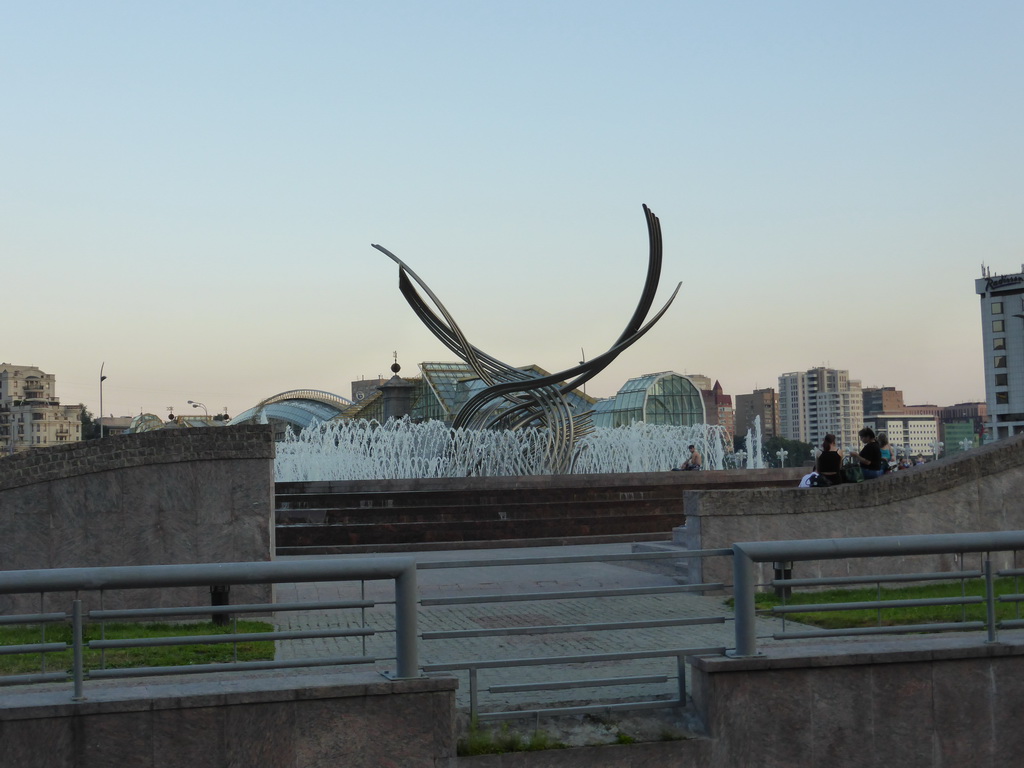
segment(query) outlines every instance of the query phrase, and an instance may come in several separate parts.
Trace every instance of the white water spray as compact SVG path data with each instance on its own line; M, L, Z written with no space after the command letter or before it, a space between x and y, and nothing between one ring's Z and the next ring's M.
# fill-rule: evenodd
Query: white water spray
M290 433L277 447L275 479L282 482L294 481L384 479L483 476L513 476L551 474L545 463L546 431L534 429L516 430L454 430L439 420L416 424L404 419L385 423L361 421L333 421L309 426L297 436ZM730 446L726 445L727 434L721 427L708 425L681 427L635 423L629 427L599 428L579 441L573 463L572 474L583 474L667 471L679 466L689 454L688 447L692 443L703 456L705 469L721 469ZM754 446L748 434L749 467L761 466L759 434Z

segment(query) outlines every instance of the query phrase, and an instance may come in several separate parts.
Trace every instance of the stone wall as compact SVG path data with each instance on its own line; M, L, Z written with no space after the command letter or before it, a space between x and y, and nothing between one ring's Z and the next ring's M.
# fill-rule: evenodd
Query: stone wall
M265 561L271 559L274 545L273 508L273 440L269 426L244 425L232 427L181 429L126 435L29 451L0 459L0 570L217 562ZM142 605L209 604L209 589L195 588L142 595L143 591L105 596L105 606ZM38 601L0 595L0 612L39 609ZM235 603L272 595L267 587L236 587L231 597ZM65 608L62 595L53 602Z
M685 524L673 530L674 542L691 550L730 547L735 542L998 531L1024 529L1024 509L1019 502L1024 495L1024 435L990 444L960 455L859 483L826 488L796 488L720 491L688 491L684 493ZM732 582L731 558L710 558L702 562L690 559L690 582ZM926 559L888 560L884 572L900 570L902 566L948 571L957 564L952 555ZM794 577L853 572L856 560L833 563L798 564ZM771 564L759 564L762 580L770 576ZM877 565L865 560L863 567L869 570Z
M455 764L454 709L455 677L437 677L390 681L377 674L323 669L207 676L195 675L173 681L163 678L149 678L134 684L87 683L85 701L71 702L68 687L35 691L14 690L0 699L0 740L3 765L24 768L221 768L228 766L271 768L290 766L400 766L404 768L432 768Z
M694 701L710 738L710 752L700 764L707 766L762 766L766 768L815 768L819 766L899 766L903 768L939 768L943 766L1018 766L1024 753L1024 734L1018 716L1024 704L1024 639L1002 632L998 644L984 644L977 635L836 642L817 646L797 645L768 648L762 656L744 658L710 657L693 658Z

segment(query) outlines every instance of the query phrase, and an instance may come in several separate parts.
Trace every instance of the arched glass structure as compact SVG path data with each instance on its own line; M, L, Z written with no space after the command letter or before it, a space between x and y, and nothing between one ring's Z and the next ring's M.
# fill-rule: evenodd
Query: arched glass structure
M687 426L706 423L706 413L701 392L688 378L672 372L661 372L631 379L624 384L615 397L600 401L594 406L594 425L598 427L612 427L627 426L634 422L641 422L658 425Z
M337 416L343 410L353 403L348 399L331 393L314 390L291 390L267 398L259 404L232 419L228 425L240 424L264 418L269 422L285 423L299 429L307 427L314 421L325 422Z

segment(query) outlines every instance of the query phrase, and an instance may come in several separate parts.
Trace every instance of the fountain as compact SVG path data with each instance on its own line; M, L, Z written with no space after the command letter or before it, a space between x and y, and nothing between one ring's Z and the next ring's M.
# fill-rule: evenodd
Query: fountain
M747 430L744 442L745 446L745 453L748 458L747 469L764 469L764 463L761 449L762 443L762 436L760 416L756 416L754 420L753 427Z
M543 429L496 430L455 429L438 420L416 424L404 419L385 422L333 421L312 425L297 435L290 433L278 445L274 479L279 482L485 476L513 476L553 474L546 459L548 439ZM598 428L580 440L574 453L569 474L660 472L679 466L691 443L703 454L705 469L723 469L727 453L727 433L720 426L700 425L685 427L635 423L628 427ZM748 467L762 466L759 439L755 444L748 432Z

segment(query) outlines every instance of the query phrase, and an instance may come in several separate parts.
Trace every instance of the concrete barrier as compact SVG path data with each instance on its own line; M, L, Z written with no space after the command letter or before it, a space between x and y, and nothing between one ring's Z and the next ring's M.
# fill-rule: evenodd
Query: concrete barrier
M270 560L274 549L273 504L273 469L274 447L270 426L245 425L234 427L182 429L113 436L96 440L33 450L0 459L0 570ZM128 592L108 598L106 608L209 604L209 589L196 588L139 595L135 603ZM38 611L39 599L0 596L0 613ZM261 586L258 593L240 589L235 601L269 601L269 589ZM56 596L54 605L66 606L64 597Z
M390 681L374 673L290 670L286 673L229 674L220 677L148 678L133 684L91 683L86 701L68 702L66 690L48 692L44 689L6 691L0 702L0 742L3 746L2 765L23 768L108 768L115 765L136 768L198 768L302 766L401 766L405 768L434 768L454 762L454 678L437 677Z
M711 549L731 546L734 542L997 531L1024 529L1024 435L981 447L960 455L859 483L827 488L777 488L723 491L697 490L683 492L686 523L673 529L673 543L685 549ZM688 559L689 582L731 582L730 563ZM794 577L840 575L855 560L803 565ZM913 568L947 570L957 567L955 556L915 559ZM761 581L771 578L771 564L758 565ZM890 559L885 567L891 572L902 564ZM879 567L876 561L863 561L865 570Z

